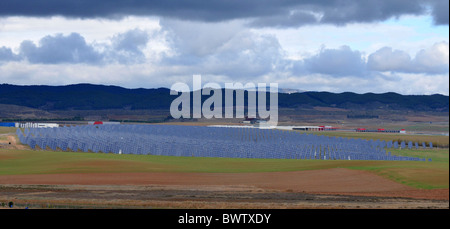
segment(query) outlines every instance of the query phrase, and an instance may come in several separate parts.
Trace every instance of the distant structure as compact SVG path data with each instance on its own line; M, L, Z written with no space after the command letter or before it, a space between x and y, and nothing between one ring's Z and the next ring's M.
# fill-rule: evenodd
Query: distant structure
M379 119L379 116L377 115L347 115L347 119Z
M118 125L121 123L119 122L111 122L95 121L90 121L89 120L88 125Z
M254 118L248 118L248 116L246 116L244 120L241 122L244 124L256 124L259 120L260 122L260 119Z
M308 131L335 131L339 128L336 127L328 126L297 126L293 127L293 130Z
M59 127L59 124L55 123L36 123L28 122L26 123L18 123L18 127L21 128L55 128Z
M0 127L16 127L16 123L1 122L0 125Z
M404 129L400 130L387 130L383 128L379 128L376 130L372 130L364 128L358 128L354 131L359 132L371 132L388 133L406 133Z

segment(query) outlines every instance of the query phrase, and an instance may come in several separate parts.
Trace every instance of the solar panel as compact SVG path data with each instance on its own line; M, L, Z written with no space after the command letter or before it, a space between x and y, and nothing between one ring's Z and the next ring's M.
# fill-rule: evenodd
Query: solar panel
M404 141L402 141L401 144L401 149L405 149L406 147L406 145Z
M159 125L105 125L103 126L87 126L65 127L50 129L26 128L22 134L18 129L17 133L21 142L33 148L37 145L42 149L49 148L53 150L66 150L101 153L176 156L203 157L255 158L321 160L417 160L409 157L398 158L386 152L385 148L399 148L399 142L374 140L348 139L337 137L318 136L313 134L304 134L295 132L269 129L203 127ZM405 148L405 142L402 142L400 147ZM412 148L412 142L408 142L408 147Z

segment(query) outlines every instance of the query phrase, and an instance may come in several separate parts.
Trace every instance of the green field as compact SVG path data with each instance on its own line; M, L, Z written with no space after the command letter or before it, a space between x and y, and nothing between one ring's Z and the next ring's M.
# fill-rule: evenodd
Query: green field
M0 134L13 133L15 133L16 129L15 127L0 127Z
M416 125L412 125L404 127L405 130L408 131L434 131L445 132L449 132L449 126L438 125L422 124L418 124Z
M448 188L449 178L449 155L448 150L440 149L426 151L412 151L392 152L400 155L421 156L432 158L432 162L381 161L351 161L293 160L271 159L249 159L181 157L135 155L125 155L94 153L59 152L45 151L21 150L0 150L0 175L39 174L84 173L125 173L158 172L233 173L267 172L312 170L334 168L344 168L369 171L395 181L417 188L429 189Z
M4 134L6 134L15 133L16 129L17 128L11 127L0 127L0 141L6 141L7 139L7 135Z

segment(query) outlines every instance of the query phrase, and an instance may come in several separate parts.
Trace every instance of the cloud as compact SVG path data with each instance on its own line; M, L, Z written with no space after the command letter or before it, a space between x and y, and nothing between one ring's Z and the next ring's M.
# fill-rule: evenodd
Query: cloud
M163 31L167 33L167 37L173 50L177 53L185 55L189 55L190 59L195 59L204 57L218 52L220 48L226 46L225 44L239 33L247 30L237 21L229 22L210 23L174 20L170 19L161 19L160 24L162 27ZM192 60L184 60L190 62Z
M252 27L277 27L281 28L288 27L296 27L311 24L315 24L319 23L320 19L313 12L307 11L296 10L288 13L287 15L279 14L264 17L260 17L255 19L248 24Z
M433 1L432 2L432 14L434 19L434 23L437 25L449 25L449 1L447 0L435 0Z
M390 47L384 47L369 55L367 65L370 70L379 71L407 71L411 66L411 58L408 53L400 50L394 50Z
M364 72L365 68L365 61L362 55L359 51L354 51L348 46L343 46L338 49L328 49L322 48L320 52L316 55L311 57L304 60L304 66L309 72L314 73L318 73L331 75L336 76L362 76Z
M429 48L423 49L417 53L413 63L417 72L430 73L449 73L449 42L441 42L435 44Z
M77 64L81 63L95 65L114 63L128 64L133 63L141 63L145 61L146 57L143 51L150 39L150 35L146 31L138 29L134 29L126 32L117 34L110 39L110 44L104 43L86 43L84 37L77 33L72 33L68 35L59 34L46 36L40 39L38 46L33 41L26 40L21 42L19 50L19 54L14 54L11 49L6 47L0 48L0 61L26 60L30 63L51 64L60 64L64 63Z
M6 47L0 47L0 63L4 62L15 61L20 59L17 55L13 53L11 49Z
M393 17L397 18L403 15L418 15L425 14L426 10L425 6L430 4L425 1L417 0L397 0L393 1L389 0L366 0L362 1L342 0L336 0L338 1L333 1L329 4L325 4L326 1L321 1L323 5L312 7L323 14L321 22L340 25L344 25L348 23L363 22L372 22L383 21Z
M206 59L205 66L214 66L214 70L209 71L213 74L224 74L234 78L243 78L250 79L272 73L282 71L288 62L285 58L283 51L278 41L274 36L268 35L260 35L249 32L241 32L235 36L222 46L216 54L210 56Z
M142 50L146 47L150 39L149 35L146 31L138 29L134 29L123 33L115 35L112 39L112 47L110 47L110 55L109 59L115 60L120 63L128 63L145 62L145 55Z
M403 51L398 50L394 50L390 47L384 47L369 55L367 65L369 70L376 71L388 71L410 73L440 74L449 73L449 46L448 42L441 42L435 44L428 48L420 50L416 55L415 58L411 58L409 54Z
M23 41L20 46L20 54L31 63L43 63L47 64L70 63L99 63L102 59L101 54L96 51L93 46L89 45L81 35L77 33L72 33L67 36L60 34L53 36L47 36L41 39L38 46L30 41Z
M275 36L271 35L258 34L250 31L244 27L239 22L221 23L206 23L188 22L176 20L162 20L163 30L168 32L167 39L171 41L171 47L175 55L167 56L163 59L162 64L173 66L173 68L188 68L193 72L201 72L202 74L223 75L233 78L250 78L266 74L273 71L279 66L283 66L284 55L280 44Z
M155 1L137 0L133 1L123 0L104 0L90 1L86 0L66 1L62 4L58 1L50 0L33 1L23 0L1 0L0 5L0 16L52 16L59 15L67 17L86 18L120 18L128 15L143 16L157 16L184 20L210 22L226 21L240 19L255 20L249 25L258 26L269 26L286 27L320 23L340 25L357 22L375 22L407 15L424 15L428 13L428 8L433 8L432 13L436 24L448 24L448 0L398 0L394 1L388 0L367 0L363 1L343 0L305 0L301 1L295 0L252 0L242 1L228 0L206 1L201 0Z
M394 50L390 47L384 47L369 55L367 61L361 51L352 49L348 46L342 46L336 49L322 48L317 54L305 57L300 60L290 60L274 35L254 33L238 23L193 23L199 26L194 27L191 22L184 22L176 20L169 20L162 23L163 29L156 34L151 35L147 31L136 28L110 37L109 42L101 43L92 42L88 43L79 33L49 35L44 37L36 44L31 41L23 41L20 46L18 54L13 53L11 48L5 47L0 48L0 59L2 63L13 61L27 61L32 64L81 64L96 65L123 64L132 65L142 63L160 64L169 67L176 68L178 72L189 74L197 73L226 76L232 78L245 78L249 79L274 74L293 74L298 76L310 74L323 74L338 77L354 76L359 77L370 77L371 72L383 72L387 71L409 73L439 74L448 73L448 42L437 43L428 48L420 50L413 59L407 52L400 50ZM168 50L163 51L155 56L148 56L145 50L149 45L153 36L163 39L170 40Z

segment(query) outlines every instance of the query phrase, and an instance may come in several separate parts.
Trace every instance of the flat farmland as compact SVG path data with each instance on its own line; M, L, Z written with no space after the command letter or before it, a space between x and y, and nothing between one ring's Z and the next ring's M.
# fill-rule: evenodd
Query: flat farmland
M16 129L15 127L0 127L0 134L15 133Z
M448 149L390 150L395 155L431 158L432 162L396 161L327 160L244 159L230 158L175 157L163 156L69 152L42 150L32 150L18 143L15 148L0 148L0 203L13 199L20 206L33 206L39 208L54 206L69 208L77 207L174 208L448 208L449 154ZM172 197L161 196L163 192ZM107 197L98 194L107 193ZM16 137L12 133L9 138Z

